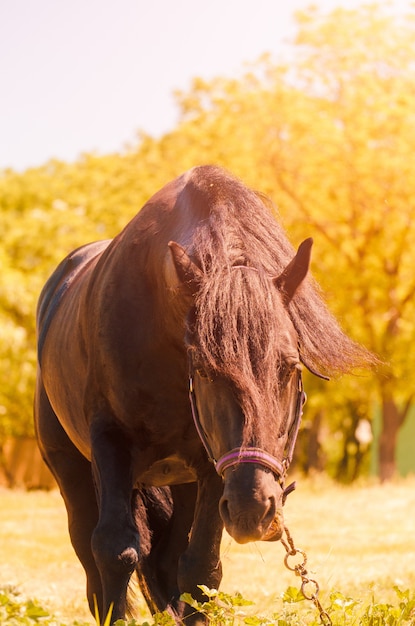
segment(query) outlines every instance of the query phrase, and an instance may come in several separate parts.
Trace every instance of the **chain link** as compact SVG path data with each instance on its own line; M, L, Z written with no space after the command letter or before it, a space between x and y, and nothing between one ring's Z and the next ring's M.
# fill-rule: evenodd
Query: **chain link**
M318 598L319 586L316 580L308 577L308 573L306 568L307 560L307 556L304 551L295 547L294 542L288 528L284 525L284 529L286 540L283 535L280 540L286 551L284 562L286 567L297 575L301 577L302 582L301 587L301 591L305 599L312 601L319 612L320 621L324 626L332 626L332 622L329 615L322 606ZM298 563L294 558L300 556L300 560Z

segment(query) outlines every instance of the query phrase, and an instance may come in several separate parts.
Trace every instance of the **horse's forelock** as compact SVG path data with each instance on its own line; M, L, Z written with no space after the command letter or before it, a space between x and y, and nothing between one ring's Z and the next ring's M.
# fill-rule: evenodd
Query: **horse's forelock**
M214 276L210 275L201 285L196 301L196 311L198 344L206 361L212 368L225 373L232 367L236 367L240 370L252 370L253 375L262 370L261 364L271 361L275 362L278 352L278 338L282 329L289 319L287 313L284 309L280 295L269 277L256 271L251 271L242 267L228 269ZM245 361L241 363L241 357L245 357Z
M288 314L283 305L281 297L270 277L260 271L242 267L232 266L224 269L212 268L201 285L196 302L196 323L195 330L196 348L202 361L212 370L222 375L232 382L239 397L246 421L244 439L249 440L260 425L266 423L267 417L275 415L278 398L278 367L281 355L280 350L282 331L290 322Z

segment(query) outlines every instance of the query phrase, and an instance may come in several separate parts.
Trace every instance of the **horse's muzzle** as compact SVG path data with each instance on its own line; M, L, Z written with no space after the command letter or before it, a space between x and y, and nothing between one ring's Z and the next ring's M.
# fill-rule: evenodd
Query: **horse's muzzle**
M255 481L255 488L250 489L245 482L241 489L237 488L234 480L235 476L231 476L229 482L225 480L225 489L219 504L220 513L228 534L237 542L242 544L255 541L275 541L281 538L284 526L282 510L280 487L276 488L276 481L273 480L274 490L267 489L268 481L263 486L260 481ZM271 478L268 473L267 478Z

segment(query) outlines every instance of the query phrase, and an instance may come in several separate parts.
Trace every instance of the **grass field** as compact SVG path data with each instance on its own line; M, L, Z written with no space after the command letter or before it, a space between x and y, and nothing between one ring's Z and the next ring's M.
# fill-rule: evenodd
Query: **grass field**
M394 584L405 590L415 591L415 477L384 486L374 483L342 488L322 477L311 480L299 479L297 491L289 497L285 509L286 522L297 547L305 550L308 557L307 570L318 581L321 589L319 597L323 605L328 601L330 592L337 591L362 603L395 601ZM92 621L86 607L84 573L72 550L67 533L65 511L59 492L29 492L0 490L0 586L14 585L27 597L36 598L62 621L85 620ZM270 615L280 610L282 593L290 586L299 586L299 579L284 567L285 550L280 543L259 543L240 546L225 535L222 548L224 575L221 589L231 594L238 591L246 598L254 601L256 609L263 615ZM149 617L141 598L137 608L138 619Z

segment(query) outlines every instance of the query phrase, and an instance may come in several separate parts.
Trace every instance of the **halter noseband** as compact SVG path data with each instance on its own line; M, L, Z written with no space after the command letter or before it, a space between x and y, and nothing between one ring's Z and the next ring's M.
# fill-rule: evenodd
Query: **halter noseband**
M202 427L196 401L192 371L189 376L189 396L192 413L195 426L200 439L207 453L209 460L213 463L218 474L223 477L225 470L241 463L253 463L261 465L266 468L271 470L277 477L282 488L284 488L285 477L292 459L295 445L301 421L302 412L302 408L306 398L303 388L301 373L298 373L298 382L296 408L294 420L288 434L288 439L286 445L284 459L280 461L267 452L259 448L254 447L240 448L235 448L222 455L219 459L215 459L205 433ZM284 496L288 495L295 487L295 482L284 490Z

